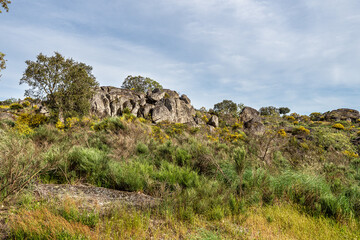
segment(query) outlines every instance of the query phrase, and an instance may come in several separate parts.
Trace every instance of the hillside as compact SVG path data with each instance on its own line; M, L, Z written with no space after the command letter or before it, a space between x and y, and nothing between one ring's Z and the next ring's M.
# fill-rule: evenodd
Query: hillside
M357 110L341 109L307 116L294 113L262 115L253 108L245 107L240 114L224 114L220 112L195 110L186 94L180 96L174 91L157 89L151 92L139 94L134 91L109 87L100 87L91 101L91 112L90 116L55 119L41 102L30 98L0 106L0 238L19 239L255 239L356 239L360 237L359 219L360 213L360 114Z

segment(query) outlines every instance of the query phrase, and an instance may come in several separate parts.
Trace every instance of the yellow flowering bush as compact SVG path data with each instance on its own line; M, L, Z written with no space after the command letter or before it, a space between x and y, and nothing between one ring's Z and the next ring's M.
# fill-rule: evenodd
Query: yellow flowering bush
M169 138L169 136L162 131L158 126L152 126L152 130L151 135L155 140L160 142L163 143L164 143L166 139L167 141Z
M210 141L214 142L218 142L219 140L219 138L215 136L209 135L207 135L207 137Z
M237 122L233 125L232 126L233 131L234 130L241 129L243 128L243 123L241 122Z
M31 105L29 101L24 101L22 104L23 107L26 108L30 106Z
M301 119L303 122L310 122L311 120L309 116L303 115L302 114Z
M360 156L358 154L351 151L346 150L342 152L344 153L343 154L348 157L351 158L357 158Z
M306 135L310 134L310 130L305 128L304 126L301 126L293 129L293 134L306 134Z
M340 130L344 130L345 127L340 123L335 123L337 124L332 125L332 129L333 128Z
M170 136L178 135L182 134L184 131L186 127L187 126L181 123L176 123L174 124L169 124L170 127L166 129L167 134L172 135Z
M92 126L93 124L93 122L91 118L87 117L82 117L81 121L80 122L81 126Z
M26 101L27 101L31 103L32 102L34 102L34 99L30 97L27 97L23 100Z
M58 120L55 126L56 128L60 130L64 130L65 129L65 125L62 121Z
M32 133L33 133L32 127L31 129L28 125L18 121L16 121L15 124L14 129L18 134L23 135L28 135Z
M46 123L47 119L47 117L41 114L37 114L21 113L17 118L17 122L19 122L22 124L27 125L32 128L38 127L43 124Z
M237 132L233 133L235 134L229 134L225 137L225 141L226 140L230 142L238 142L240 140L245 140L245 135L241 133Z
M146 123L147 121L145 118L141 117L137 119L142 123Z
M21 104L17 103L13 103L10 105L10 109L12 110L16 110L23 109L23 106Z
M279 136L286 137L287 135L284 129L280 129L277 133Z
M138 118L134 115L130 113L124 113L120 118L121 121L125 121L126 120L128 122L132 122Z
M296 120L294 116L285 116L286 119L290 121L295 121Z
M78 124L80 121L81 120L77 117L72 117L70 118L71 117L67 118L66 119L65 123L66 122L65 126L68 128L71 128Z
M310 114L310 119L314 121L319 121L322 115L322 114L318 112L314 112Z
M202 119L206 124L209 120L205 114L204 114L201 119Z
M0 105L0 109L9 109L11 107L8 105Z

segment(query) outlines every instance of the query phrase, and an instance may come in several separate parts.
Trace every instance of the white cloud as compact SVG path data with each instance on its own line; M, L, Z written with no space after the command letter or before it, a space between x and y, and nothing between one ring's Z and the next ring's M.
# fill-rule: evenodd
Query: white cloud
M306 111L310 108L329 109L342 104L357 107L353 103L358 96L343 94L348 89L359 90L360 82L358 67L360 63L360 48L357 42L360 36L358 29L360 2L353 0L338 1L304 0L294 2L282 0L275 1L263 0L191 0L117 1L113 0L99 5L97 1L92 0L71 2L41 0L36 2L39 12L35 15L31 8L34 3L20 0L12 6L19 8L26 5L27 9L20 11L16 18L0 23L0 31L5 38L0 38L0 44L6 48L10 61L22 61L15 64L9 62L9 68L2 74L10 76L2 84L10 86L16 71L24 71L13 67L24 67L23 60L34 59L39 52L50 54L56 50L67 56L94 66L94 72L100 82L107 85L119 85L128 74L139 74L148 76L160 81L163 85L188 94L196 106L212 107L215 102L226 98L252 106L259 107L269 105L291 105L295 111ZM335 96L329 100L326 95L330 93Z

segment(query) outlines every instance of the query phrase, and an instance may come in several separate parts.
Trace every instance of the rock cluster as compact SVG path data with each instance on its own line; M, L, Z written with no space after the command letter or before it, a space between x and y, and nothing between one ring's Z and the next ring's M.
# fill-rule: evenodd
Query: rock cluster
M166 121L179 123L196 124L194 118L196 112L191 103L190 99L185 95L180 96L177 92L166 89L160 90L159 88L152 91L148 91L146 94L142 93L137 93L131 90L112 87L99 87L97 90L91 102L91 113L99 117L113 116L117 116L121 115L125 112L129 112L138 117L142 117L151 119L155 123Z
M256 135L260 135L264 133L265 131L265 127L261 121L260 113L257 110L250 107L245 107L240 114L239 118L244 124L244 131L248 133Z
M334 110L327 112L323 114L324 120L329 121L347 121L356 122L359 118L360 120L360 115L359 111L352 109L342 108L340 109Z

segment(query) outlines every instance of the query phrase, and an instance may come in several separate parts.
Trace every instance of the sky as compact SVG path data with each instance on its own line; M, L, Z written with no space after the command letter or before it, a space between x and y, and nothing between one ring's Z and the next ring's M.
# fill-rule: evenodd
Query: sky
M217 103L225 99L258 109L265 106L288 107L294 112L305 114L313 112L323 112L344 107L359 110L360 84L360 0L354 0L182 0L108 0L104 1L86 0L13 0L9 7L9 12L0 14L0 51L6 54L7 68L1 72L0 83L0 101L11 97L22 98L27 86L18 84L26 67L25 60L36 61L36 57L40 52L50 57L56 51L66 57L93 67L93 73L101 85L119 87L128 75L139 75L152 78L167 88L188 96L195 108L211 108Z

